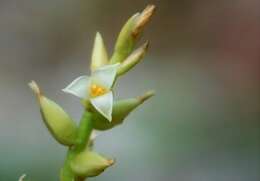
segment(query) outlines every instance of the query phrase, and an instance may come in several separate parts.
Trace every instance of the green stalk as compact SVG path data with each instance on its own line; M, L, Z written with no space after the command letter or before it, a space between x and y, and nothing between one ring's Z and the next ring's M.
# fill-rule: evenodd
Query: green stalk
M71 169L70 164L77 154L89 148L87 147L90 137L91 133L93 129L92 113L91 112L85 111L81 119L80 124L78 128L78 132L76 145L70 147L67 153L63 168L61 169L60 180L61 181L82 181L86 178L80 178L75 175Z

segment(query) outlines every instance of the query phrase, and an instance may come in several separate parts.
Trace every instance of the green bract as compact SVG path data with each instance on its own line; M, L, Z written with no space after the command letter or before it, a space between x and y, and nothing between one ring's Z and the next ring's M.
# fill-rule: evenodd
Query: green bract
M37 96L37 97L39 101L41 113L43 119L46 126L49 130L55 139L60 143L64 145L69 145L69 146L74 144L76 140L77 130L76 124L74 122L70 117L58 104L42 95L39 88L35 82L30 82L30 86Z
M149 21L153 13L154 13L155 7L154 5L148 5L143 11L142 13L137 13L130 18L123 27L119 35L115 46L113 55L111 59L111 63L116 63L124 61L124 60L133 50L136 43L142 32L144 27Z
M150 19L156 6L149 5L145 10L132 16L123 27L118 36L112 57L109 58L101 33L97 33L95 38L90 66L91 72L91 76L80 76L62 90L79 98L83 104L84 110L79 125L76 125L70 116L57 104L43 95L37 84L33 81L29 84L31 88L35 93L39 101L41 114L44 122L49 131L58 142L63 145L68 146L68 150L64 164L60 172L60 181L82 181L89 177L97 176L114 163L114 161L106 158L93 151L94 140L96 131L105 131L113 128L118 125L122 124L124 120L131 112L145 101L154 95L154 91L149 91L140 97L114 101L114 92L113 87L119 77L125 74L142 60L148 48L148 41L140 47L134 50L136 44L142 32L144 27Z
M130 70L132 68L138 63L141 61L145 54L148 48L148 42L146 43L142 46L136 50L131 54L122 62L117 70L117 76L120 76L124 74Z
M109 61L107 51L104 42L100 33L97 33L96 36L93 49L91 65L91 70L93 71L98 68L109 63L107 62Z
M150 91L144 94L144 95L137 98L127 99L118 101L114 103L113 108L112 117L112 121L107 123L106 118L105 118L100 114L99 113L95 113L93 116L94 125L94 129L101 130L107 130L112 128L122 123L125 118L136 108L140 105L146 100L153 96L154 95L154 91Z
M107 159L96 153L91 151L84 151L79 154L71 161L71 165L70 165L72 169L77 176L84 177L93 177L98 175L102 173L103 171L114 163L114 161L112 160Z

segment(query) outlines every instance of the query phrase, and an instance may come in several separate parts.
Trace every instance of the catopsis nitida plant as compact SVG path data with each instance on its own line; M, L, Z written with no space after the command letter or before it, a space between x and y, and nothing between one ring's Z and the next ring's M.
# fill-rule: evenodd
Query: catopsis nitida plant
M71 116L67 113L56 103L45 96L44 93L34 81L30 82L29 85L35 94L40 105L40 112L43 120L50 133L58 143L67 147L68 151L62 168L60 172L60 181L82 181L90 177L98 176L107 168L114 164L114 160L106 158L93 150L93 144L95 137L95 130L106 131L113 128L118 125L122 124L127 115L140 105L145 101L154 95L154 91L149 91L139 97L116 101L113 96L113 88L119 77L124 75L137 64L142 60L148 48L148 41L135 50L135 46L138 41L145 26L149 21L155 9L155 5L148 5L141 13L137 13L130 18L125 24L120 32L116 42L112 56L109 57L101 34L97 33L95 38L90 67L91 72L89 76L84 75L77 78L71 83L63 89L64 92L75 96L80 99L84 109L79 125L77 125Z

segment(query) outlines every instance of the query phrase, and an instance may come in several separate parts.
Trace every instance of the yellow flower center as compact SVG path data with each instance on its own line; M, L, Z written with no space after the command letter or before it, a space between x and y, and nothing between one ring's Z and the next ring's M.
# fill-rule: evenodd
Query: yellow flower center
M92 84L90 88L90 91L91 97L95 97L100 96L106 93L107 91L107 89L103 87L96 84Z

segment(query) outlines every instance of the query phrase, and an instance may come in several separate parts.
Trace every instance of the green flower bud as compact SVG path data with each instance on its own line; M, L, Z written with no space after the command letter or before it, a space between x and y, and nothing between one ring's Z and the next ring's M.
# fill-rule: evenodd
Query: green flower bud
M123 27L119 35L115 46L113 55L110 61L111 65L112 64L124 61L129 55L133 50L137 40L138 40L139 36L142 32L145 25L149 22L151 17L154 13L155 7L154 5L149 5L144 9L142 13L137 13L131 17Z
M125 59L127 60L123 60L125 61L121 63L117 71L117 76L123 75L123 74L127 72L143 59L144 56L147 51L149 44L147 41L146 43L136 50Z
M106 48L104 42L100 33L98 31L95 38L95 40L94 45L92 53L91 70L93 71L99 67L107 64L108 62L108 56Z
M135 41L131 34L132 34L132 30L134 29L135 23L139 15L139 13L138 13L134 15L133 15L126 23L119 34L114 50L114 52L112 56L111 61L112 64L116 63L121 62L131 53L134 47Z
M154 95L154 91L149 91L142 96L135 98L118 101L114 103L113 108L112 116L112 120L113 121L109 122L100 114L96 112L93 116L94 124L94 129L101 130L107 130L112 128L122 123L126 116L145 101L147 100Z
M36 95L39 101L41 113L43 119L46 126L55 139L60 143L64 145L68 145L69 146L74 144L76 140L77 132L77 128L75 123L74 122L66 112L57 104L51 100L42 95L42 94L37 84L33 81L29 84L29 85Z
M80 153L71 161L70 165L72 170L77 176L82 177L93 177L98 175L102 173L105 169L114 164L114 160L109 160L94 152L90 151L85 151L81 153Z

